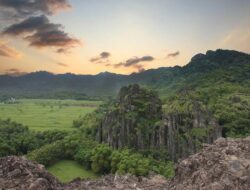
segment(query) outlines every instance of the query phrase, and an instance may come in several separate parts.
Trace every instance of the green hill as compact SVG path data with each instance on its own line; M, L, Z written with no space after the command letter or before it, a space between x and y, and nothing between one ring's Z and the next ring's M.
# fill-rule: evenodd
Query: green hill
M167 85L165 89L163 83L161 88L165 90L167 97L165 100L165 111L170 112L188 110L188 108L194 101L198 101L204 107L213 113L218 120L219 124L223 126L223 136L232 136L236 137L241 136L246 136L250 134L250 56L246 54L234 51L218 50L214 52L208 51L205 55L199 54L194 57L189 64L182 69L182 73L179 80L177 80L170 85Z
M148 87L159 92L160 97L163 99L165 113L178 112L189 112L195 101L212 113L223 127L223 136L244 136L249 135L250 113L250 55L240 52L229 50L223 50L219 49L215 51L209 51L205 54L196 54L187 65L182 67L177 66L173 67L154 69L148 70L141 73L136 73L129 75L120 75L106 72L95 75L81 75L67 74L55 75L50 73L44 72L31 73L23 76L15 77L4 75L0 77L0 96L4 98L9 97L58 98L67 98L86 99L95 96L100 97L115 96L122 86L137 83L145 87Z

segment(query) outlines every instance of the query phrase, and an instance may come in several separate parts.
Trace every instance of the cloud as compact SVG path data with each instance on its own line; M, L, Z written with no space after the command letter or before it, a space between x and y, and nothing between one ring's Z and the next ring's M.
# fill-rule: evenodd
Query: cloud
M154 61L155 58L151 56L144 56L140 58L138 57L134 57L129 59L124 62L119 63L114 65L115 69L116 68L123 66L126 67L130 67L138 64L142 62L149 62Z
M56 64L63 67L68 67L68 65L60 62L57 62Z
M53 15L59 11L65 10L71 8L71 6L68 2L67 0L0 0L0 6L6 13L6 9L8 9L14 15L18 16L22 16L24 17L39 14Z
M124 62L121 62L113 65L114 68L125 67L130 67L136 69L138 73L145 71L144 65L140 64L143 62L151 62L155 60L155 58L151 56L144 56L142 57L134 57L129 59Z
M35 17L31 17L21 22L16 24L14 24L6 28L5 29L2 33L2 34L9 35L18 35L26 33L30 33L40 29L41 28L47 27L54 28L59 27L60 25L58 26L56 25L53 27L54 24L47 25L49 24L49 21L47 17L43 15L40 16Z
M59 53L65 54L70 52L68 50L63 48L59 48L59 50L58 48L56 52Z
M19 69L14 68L6 70L4 74L6 75L15 76L19 76L27 74L27 72L20 71Z
M96 57L91 58L90 61L91 62L102 63L106 63L109 61L107 60L111 55L111 53L107 52L104 52L100 53L100 55ZM103 61L104 60L106 61Z
M123 66L125 65L121 62L122 63L118 63L113 65L115 67L113 68L118 68Z
M67 0L0 0L0 17L4 18L3 22L5 21L5 25L12 24L3 30L2 34L6 35L19 36L28 41L30 46L33 46L38 48L45 47L52 47L56 48L56 53L65 53L69 52L69 49L74 47L80 44L80 41L70 36L68 33L64 32L62 25L58 24L51 23L46 15L52 15L60 11L63 11L71 8L71 6ZM5 18L10 18L6 20Z
M100 57L104 59L105 58L107 58L111 56L112 55L108 52L102 52L100 55Z
M20 58L21 54L13 48L12 48L5 44L7 43L3 42L0 41L0 56L3 56L16 59L19 58Z
M140 73L144 71L145 71L145 69L143 65L137 64L139 65L134 65L134 68L136 68L138 73Z
M14 68L6 70L6 72L20 72L18 71L20 70Z
M54 24L50 22L48 18L44 15L39 15L41 16L31 17L26 19L19 23L15 24L12 25L6 28L2 33L4 35L18 36L22 36L24 39L28 41L30 46L39 47L37 48L46 47L56 47L58 53L63 53L67 52L70 48L74 47L80 44L80 40L70 37L67 33L62 30L62 25L58 24Z
M174 57L172 58L179 56L180 54L180 52L178 51L175 52L171 53L170 52L167 56L167 58L169 58Z

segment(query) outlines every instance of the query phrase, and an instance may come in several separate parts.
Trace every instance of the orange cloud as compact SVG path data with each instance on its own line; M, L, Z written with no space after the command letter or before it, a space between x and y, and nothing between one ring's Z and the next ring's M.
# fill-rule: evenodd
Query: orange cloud
M7 46L5 42L1 41L0 42L0 56L3 56L11 58L17 59L21 57L21 53L20 53L16 50L15 49L8 46L8 44Z
M19 76L27 74L27 72L20 71L19 69L13 68L11 69L6 70L5 74L4 72L5 75L14 76Z

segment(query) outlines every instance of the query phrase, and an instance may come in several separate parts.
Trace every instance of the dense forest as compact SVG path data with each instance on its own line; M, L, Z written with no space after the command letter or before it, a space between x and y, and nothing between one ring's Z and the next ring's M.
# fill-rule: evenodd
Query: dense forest
M51 131L39 132L32 132L26 127L11 121L0 121L0 157L11 155L27 155L28 158L46 166L49 166L60 160L65 159L75 160L87 169L90 169L98 174L114 173L118 172L121 174L130 173L136 175L147 175L150 171L154 171L168 177L173 175L173 163L164 157L157 159L154 158L150 155L144 155L133 150L125 148L119 150L115 150L104 144L100 144L94 140L87 137L84 133L74 132Z

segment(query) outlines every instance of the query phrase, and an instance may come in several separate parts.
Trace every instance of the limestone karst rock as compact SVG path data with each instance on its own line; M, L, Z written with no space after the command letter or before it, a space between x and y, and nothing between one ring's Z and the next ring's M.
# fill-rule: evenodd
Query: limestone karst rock
M176 168L176 174L174 178L170 180L168 180L160 176L154 175L146 177L122 176L113 176L111 175L105 176L96 180L85 180L77 179L67 184L60 183L56 178L51 175L40 165L31 162L22 157L10 157L0 158L0 189L11 190L96 190L165 190L224 190L248 190L250 186L250 137L243 139L229 139L219 138L213 145L204 144L203 149L196 154L188 157L188 158L181 161Z
M162 112L161 101L156 93L153 91L142 88L136 84L121 88L115 102L108 108L108 112L104 115L97 131L97 140L100 142L104 142L108 144L112 147L116 149L126 147L130 148L134 148L140 150L148 148L154 144L150 141L152 132L154 130L156 122L161 120L162 116Z
M176 174L172 181L171 181L169 185L169 189L174 190L184 189L187 190L221 190L225 189L230 190L245 190L249 189L250 185L250 137L243 139L229 139L220 138L216 140L214 144L210 145L204 144L202 150L196 154L190 156L179 163L176 169Z
M190 103L189 107L184 112L175 111L168 113L164 113L162 106L162 103L156 92L145 89L136 84L134 85L130 85L121 89L116 99L107 109L108 111L104 115L99 124L96 135L97 139L100 143L106 143L115 149L127 147L137 150L162 150L169 153L170 158L175 161L181 158L185 158L191 154L196 153L201 147L202 143L213 143L217 138L221 137L222 129L216 120L206 108L202 108L200 104L196 101Z

